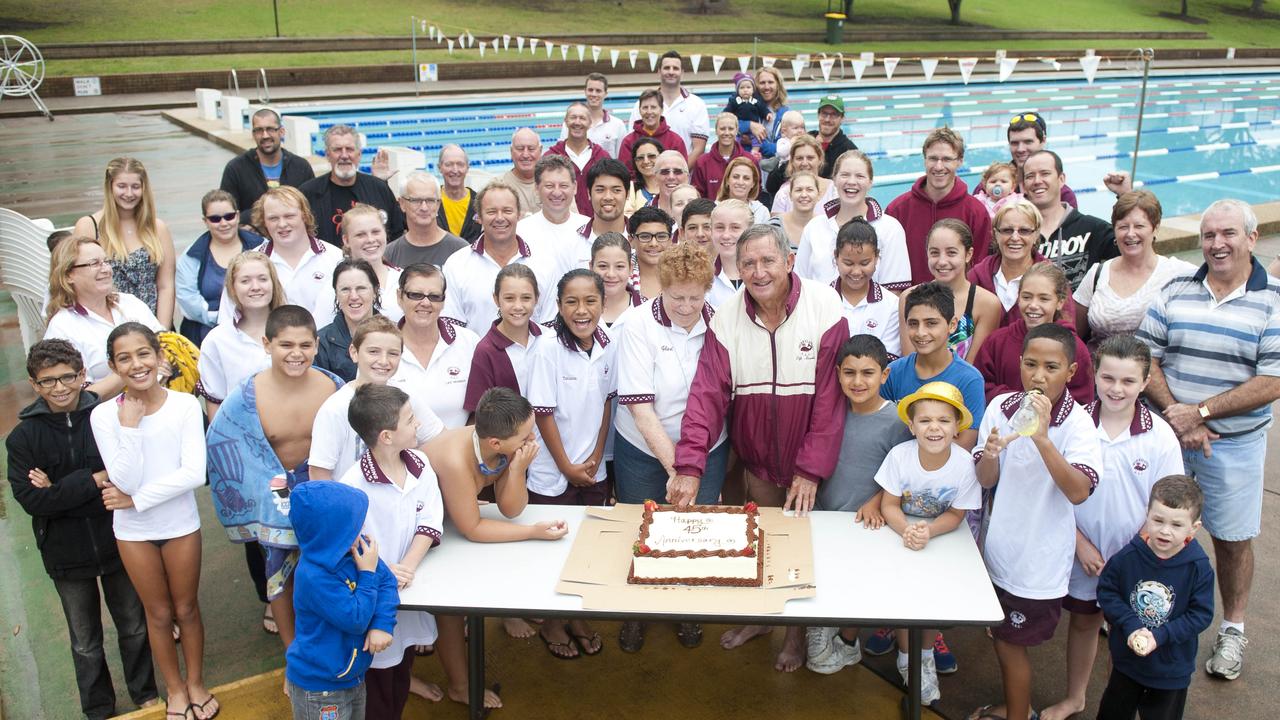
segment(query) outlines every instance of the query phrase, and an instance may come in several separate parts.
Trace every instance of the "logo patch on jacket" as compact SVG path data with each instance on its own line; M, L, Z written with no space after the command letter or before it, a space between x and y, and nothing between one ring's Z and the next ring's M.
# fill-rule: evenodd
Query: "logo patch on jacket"
M1139 582L1131 593L1130 598L1131 608L1146 628L1156 628L1166 623L1173 609L1175 598L1175 593L1171 588L1157 581L1150 580Z
M812 360L816 358L814 350L815 344L810 340L804 339L799 341L798 349L797 360Z
M354 593L357 587L356 581L348 578L343 578L343 580L350 592Z

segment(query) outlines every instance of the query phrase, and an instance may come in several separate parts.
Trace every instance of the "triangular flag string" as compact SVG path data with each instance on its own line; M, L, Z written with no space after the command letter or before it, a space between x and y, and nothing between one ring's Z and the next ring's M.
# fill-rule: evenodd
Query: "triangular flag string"
M867 66L867 64L865 60L861 58L857 59L851 59L850 62L854 75L856 81L861 81L862 77Z
M973 71L978 61L978 58L961 58L957 60L960 73L964 84L968 84Z
M502 37L502 48L504 51L509 50L511 38L510 34L504 34Z
M939 60L936 58L922 58L921 61L923 71L926 81L931 81L933 75L937 67Z
M455 42L452 38L447 40L448 47L448 51L451 55L453 53Z
M586 46L582 44L578 44L576 47L579 63L584 62L585 58Z
M562 57L562 61L567 61L569 48L568 45L560 44L560 49Z
M726 59L725 56L716 55L712 55L712 61L713 71L716 76L718 76Z
M824 82L830 81L830 75L836 61L834 58L824 58L818 62L821 70Z
M1087 81L1090 85L1094 81L1101 57L1097 55L1087 55L1079 59L1079 63Z
M1011 58L1005 57L1000 62L999 81L1002 82L1006 81L1012 74L1018 62L1018 58Z
M522 54L525 46L526 39L522 36L517 36L517 47L518 53Z
M631 68L635 69L638 57L639 57L639 51L634 49L628 51L628 57Z
M803 72L807 64L804 60L794 59L791 62L794 78L798 82L801 78Z
M751 58L751 56L739 56L738 61L740 68L740 72L744 73L748 70Z
M592 53L593 63L598 63L599 61L602 50L600 46L592 46L591 49Z
M538 38L530 38L529 42L530 44L530 48L531 52L535 52L540 41Z
M768 56L762 56L761 59L763 67L770 68L774 66L776 62L776 58Z
M610 49L610 59L612 67L616 67L620 55L620 51L616 49Z
M901 59L897 57L886 57L881 61L886 75L886 79L892 79L893 73Z
M649 64L651 72L656 71L658 64L658 54L655 52L648 52L647 57Z
M689 56L693 73L695 74L699 72L700 65L702 58L702 54L693 54Z
M550 58L554 50L555 44L550 41L544 41L544 46L547 58Z

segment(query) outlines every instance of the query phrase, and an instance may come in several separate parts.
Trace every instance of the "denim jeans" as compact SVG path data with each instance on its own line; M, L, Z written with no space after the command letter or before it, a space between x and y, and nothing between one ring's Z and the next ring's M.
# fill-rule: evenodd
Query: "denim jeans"
M363 681L354 687L342 690L324 691L307 691L288 680L287 685L289 690L294 720L366 720L366 687Z
M1186 473L1196 479L1204 494L1203 521L1205 528L1213 538L1226 541L1242 541L1251 539L1260 533L1263 497L1263 479L1266 450L1267 427L1243 435L1219 439L1211 443L1212 454L1207 459L1201 450L1182 450Z
M115 695L104 651L101 598L105 597L106 605L116 627L127 687L132 701L139 705L157 697L157 693L143 607L125 571L121 570L97 578L78 580L54 579L55 588L60 598L69 631L73 663L83 713L90 719L106 718L115 714Z
M614 447L614 463L617 480L616 494L618 502L638 504L650 499L666 503L668 474L657 459L628 442L623 436L617 434ZM727 440L709 453L694 504L709 505L718 504L725 476L730 444Z

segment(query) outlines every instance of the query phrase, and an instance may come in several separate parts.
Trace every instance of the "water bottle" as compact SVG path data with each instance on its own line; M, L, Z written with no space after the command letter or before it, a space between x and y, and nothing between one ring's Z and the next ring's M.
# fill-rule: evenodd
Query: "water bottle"
M1020 402L1018 409L1011 418L1010 423L1014 431L1020 436L1031 436L1038 430L1039 419L1031 401L1033 396L1041 394L1038 390L1031 390L1024 395Z

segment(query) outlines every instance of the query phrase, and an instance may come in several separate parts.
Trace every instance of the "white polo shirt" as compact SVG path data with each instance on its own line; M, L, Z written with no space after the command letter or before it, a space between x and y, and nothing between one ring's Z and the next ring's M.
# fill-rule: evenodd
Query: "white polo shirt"
M1159 479L1172 474L1184 474L1184 467L1181 446L1172 428L1160 417L1150 412L1140 401L1129 428L1113 439L1101 426L1101 403L1095 400L1084 409L1094 423L1103 459L1103 477L1094 493L1083 503L1074 507L1076 526L1097 548L1104 559L1109 559L1127 544L1143 528L1151 488ZM1098 577L1086 575L1077 560L1073 564L1068 594L1083 601L1096 599Z
M1005 311L1010 310L1017 302L1020 291L1021 276L1012 280L1006 279L1002 270L998 269L993 277L993 282L995 289L995 293Z
M340 479L356 463L367 448L349 423L348 414L350 403L357 387L356 383L347 383L326 399L317 412L313 425L309 465L330 470L332 479ZM409 397L413 413L418 422L417 442L420 446L443 431L444 425L422 396L418 394Z
M211 330L201 344L198 365L200 377L195 394L217 403L223 402L231 391L247 378L254 375L270 366L270 356L263 347L262 338L253 338L232 323L218 325Z
M584 223L590 226L590 218L573 211L564 223L554 224L540 211L520 220L517 226L518 236L525 241L535 256L548 255L555 257L555 266L552 270L556 282L566 272L574 267L582 244L582 236L578 233ZM544 287L540 284L539 289L540 295L549 294L554 295L556 287ZM588 265L590 258L590 246L586 249Z
M441 315L456 319L475 333L485 332L498 317L498 310L493 298L494 283L498 273L503 268L484 250L485 239L482 235L468 247L459 249L448 258L442 267L446 282L446 301ZM553 316L555 312L555 285L561 276L555 274L560 264L560 256L537 253L521 238L517 236L518 253L509 263L519 262L529 265L537 278L540 292L538 304L535 310L535 319L540 321L545 317Z
M545 337L530 353L527 398L539 416L553 416L566 456L574 463L584 462L594 451L605 409L616 391L616 345L603 327L598 327L594 336L595 344L589 356L575 345L569 347L558 338L553 329L544 330ZM560 495L569 485L545 446L533 460L526 474L527 486L530 491L547 496ZM605 479L605 464L602 460L597 469L595 479L597 483ZM539 431L537 440L544 442Z
M437 479L424 455L414 450L404 450L400 456L407 470L403 488L391 481L368 452L361 455L357 464L338 479L341 483L361 491L367 496L369 503L363 530L377 541L380 558L389 564L398 563L408 551L413 540L420 535L431 537L433 547L440 543L443 527L443 506ZM401 610L396 612L396 624L390 645L374 656L371 667L379 669L394 667L402 661L407 647L435 642L437 635L435 620L428 612Z
M594 122L587 134L591 141L603 147L613 159L618 159L622 140L629 132L628 126L624 125L621 119L611 113L607 109L603 109L603 116L600 122ZM563 140L567 138L567 128L563 127L559 139Z
M839 228L835 218L839 211L839 200L824 204L825 212L816 214L805 226L796 252L795 271L801 277L829 283L839 275L834 261L836 240ZM865 218L876 231L879 258L873 280L892 289L900 290L911 285L911 271L904 230L897 219L884 214L880 204L873 198L867 198L867 213Z
M564 272L578 268L589 269L591 264L591 251L595 240L598 236L593 227L593 222L589 219L577 229L575 238L573 243L567 245L562 255L561 266ZM633 252L633 269L635 264Z
M332 289L332 274L334 269L343 259L341 250L336 247L316 238L310 238L308 248L296 267L290 265L277 253L273 251L273 241L268 240L252 250L266 254L271 260L286 297L287 303L310 309L318 329L330 324L335 316ZM235 307L224 288L221 296L220 307L226 309ZM228 324L232 322L234 313L219 312L218 324Z
M681 137L687 149L692 151L694 138L708 139L712 135L707 106L701 98L682 87L680 91L681 95L674 104L668 105L664 102L663 116L669 127ZM638 100L633 106L629 124L631 127L640 117Z
M860 334L870 334L880 339L888 352L896 356L901 355L898 301L898 296L872 280L866 297L856 305L850 304L841 291L841 280L838 276L830 285L840 297L842 311L849 325L850 337Z
M1016 596L1028 599L1056 599L1066 595L1074 557L1076 524L1073 505L1055 484L1033 440L1018 436L999 456L1000 475L991 512L985 546L985 559L993 583ZM1048 438L1070 465L1084 472L1096 489L1102 465L1102 454L1091 418L1066 390L1052 410ZM995 427L1001 436L1014 434L1009 418L1017 411L1024 392L997 395L987 406L977 436L985 439ZM983 450L980 446L973 456L980 458Z
M660 296L624 313L629 318L619 336L617 389L620 407L615 422L616 432L629 443L652 457L654 456L639 430L629 407L634 404L650 403L672 444L677 443L692 381L694 377L710 319L714 313L710 304L704 303L701 316L692 329L687 331L670 321ZM712 447L717 447L727 439L726 426Z
M389 383L404 390L412 399L416 397L415 408L421 403L429 406L446 428L457 428L466 425L468 414L463 405L475 349L480 340L477 335L451 318L442 317L437 320L441 336L426 364L415 357L407 345L404 348L398 370Z
M735 287L734 283L724 272L720 258L716 256L713 266L715 274L712 286L707 295L706 302L711 305L713 309L717 309L725 302L733 298L740 289L741 281L739 281L739 286Z
M112 330L119 325L131 321L140 323L159 333L163 328L147 305L131 294L119 293L109 319L102 317L77 304L60 310L49 320L44 333L44 339L64 339L71 343L81 354L88 383L94 383L106 378L112 372L108 364L107 340Z

